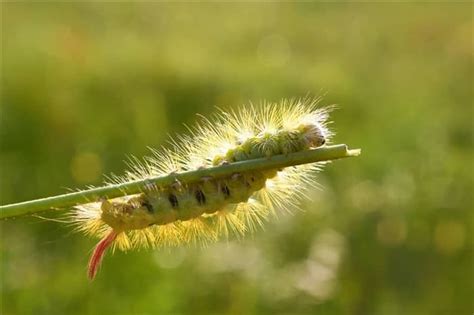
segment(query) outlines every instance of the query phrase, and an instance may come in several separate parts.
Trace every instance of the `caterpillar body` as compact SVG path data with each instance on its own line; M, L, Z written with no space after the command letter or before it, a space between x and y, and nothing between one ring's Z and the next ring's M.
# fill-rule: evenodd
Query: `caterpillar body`
M95 277L105 251L111 246L123 250L142 247L176 246L185 243L206 243L218 240L220 236L227 237L231 231L240 236L254 230L279 209L291 210L311 184L316 185L314 175L324 163L320 162L288 168L236 173L224 178L205 177L195 182L186 183L177 181L169 186L149 185L139 194L76 206L73 216L79 230L102 238L95 248L89 262L88 275L91 280ZM300 99L271 104L267 103L260 107L248 106L236 112L220 112L210 120L204 119L187 135L171 141L172 149L153 150L154 155L141 162L136 160L125 176L112 178L112 184L126 182L188 170L215 166L252 159L292 153L319 147L329 142L333 134L328 128L328 116L333 107L317 108L318 100Z

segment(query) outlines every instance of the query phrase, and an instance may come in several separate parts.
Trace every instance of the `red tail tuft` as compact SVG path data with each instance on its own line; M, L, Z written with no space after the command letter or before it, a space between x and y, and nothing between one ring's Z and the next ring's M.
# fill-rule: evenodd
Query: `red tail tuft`
M94 279L100 266L102 260L106 250L113 242L117 238L118 233L113 230L107 235L97 244L89 261L88 268L88 277L91 281Z

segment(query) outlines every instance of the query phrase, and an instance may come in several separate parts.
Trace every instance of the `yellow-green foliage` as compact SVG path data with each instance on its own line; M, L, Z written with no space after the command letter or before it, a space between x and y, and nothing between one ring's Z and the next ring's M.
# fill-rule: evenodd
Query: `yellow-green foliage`
M325 3L170 3L113 1L62 3L3 1L1 5L2 37L2 98L0 108L0 199L3 204L63 193L72 188L101 184L102 174L123 173L124 154L148 155L147 146L158 148L170 134L187 132L181 123L193 124L196 113L206 114L259 100L275 101L294 96L325 94L323 104L341 104L331 117L336 123L334 143L344 142L364 149L364 158L330 165L319 177L323 193L315 187L308 192L311 198L301 206L303 211L271 223L244 241L214 244L205 250L182 249L117 252L105 262L100 275L92 285L84 278L88 250L95 242L58 223L28 217L0 222L1 314L216 314L384 314L472 314L473 208L472 59L472 3L457 1Z

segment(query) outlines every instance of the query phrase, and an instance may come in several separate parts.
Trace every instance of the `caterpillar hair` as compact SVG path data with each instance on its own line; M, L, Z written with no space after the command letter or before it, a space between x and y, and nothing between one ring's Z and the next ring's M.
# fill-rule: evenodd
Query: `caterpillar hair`
M91 280L95 277L105 252L109 247L125 250L144 247L149 248L195 243L205 245L222 237L226 238L230 233L241 236L258 228L269 217L283 210L292 211L310 186L318 186L314 176L326 162L320 162L278 169L235 173L227 177L216 178L206 177L196 182L175 182L167 186L148 185L142 193L75 206L72 216L78 230L101 239L94 249L88 265L88 275ZM278 103L265 103L260 106L247 106L235 111L221 111L208 120L204 118L193 128L189 128L189 134L171 140L171 147L153 151L153 155L139 162L136 158L124 176L110 179L108 185L139 180L190 170L210 167L252 159L261 158L313 149L329 143L333 134L328 128L328 116L333 107L318 108L318 99L284 100Z

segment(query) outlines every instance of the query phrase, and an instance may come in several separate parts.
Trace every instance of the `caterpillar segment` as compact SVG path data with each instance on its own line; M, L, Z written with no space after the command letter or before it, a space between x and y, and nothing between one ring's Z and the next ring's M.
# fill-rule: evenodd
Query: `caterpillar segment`
M112 199L77 207L75 217L79 230L102 238L95 248L89 263L88 277L94 279L106 249L111 247L123 250L142 247L174 246L186 243L200 243L204 245L232 232L240 236L259 227L275 209L290 209L304 192L308 183L315 185L313 174L321 167L322 163L288 168L238 173L225 178L203 178L197 182L184 183L179 182L163 187L151 185L140 194ZM235 113L221 113L212 121L206 120L192 131L190 136L185 136L173 141L174 150L155 151L154 157L145 159L145 163L136 162L125 178L117 178L118 182L130 181L185 170L214 166L282 154L287 154L319 147L330 141L332 134L327 127L328 114L332 108L316 108L317 101L299 100L265 105L259 110L252 108Z

